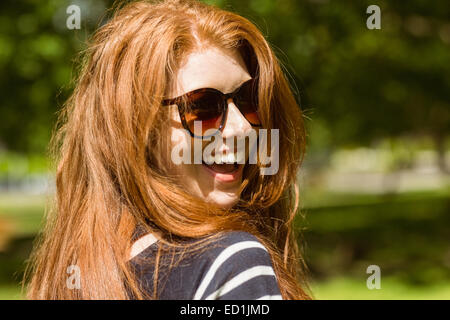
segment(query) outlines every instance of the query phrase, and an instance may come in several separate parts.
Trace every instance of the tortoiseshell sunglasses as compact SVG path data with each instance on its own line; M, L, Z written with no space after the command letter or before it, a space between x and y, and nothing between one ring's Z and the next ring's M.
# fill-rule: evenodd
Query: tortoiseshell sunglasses
M165 99L162 104L165 106L173 105L177 105L183 126L190 134L193 138L208 138L215 135L223 129L226 121L228 106L227 100L231 98L243 115L252 126L262 126L258 114L258 96L257 81L250 79L242 84L240 87L233 92L225 94L218 90L213 88L203 88L194 90L172 99ZM202 127L202 135L194 135L194 121L201 121ZM205 132L210 129L217 129L213 134L205 135Z

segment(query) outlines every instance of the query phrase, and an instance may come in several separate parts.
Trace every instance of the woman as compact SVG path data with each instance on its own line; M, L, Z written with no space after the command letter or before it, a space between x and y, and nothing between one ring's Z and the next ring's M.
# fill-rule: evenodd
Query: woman
M58 154L56 210L49 217L43 237L34 252L27 273L32 276L28 288L29 299L306 299L303 265L292 226L298 203L298 193L295 188L296 174L304 153L305 135L301 112L273 53L263 36L254 25L241 16L195 1L173 1L135 2L118 9L114 17L97 31L90 45L75 89L61 117L63 124L52 141ZM250 163L251 133L277 128L279 140L266 140L279 149L278 167L275 174L262 174L265 165L260 160ZM221 136L219 147L209 154L214 157L199 161L175 161L179 150L193 152L184 159L190 160L209 146L211 136ZM239 140L247 140L246 148L236 149ZM77 276L78 285L69 284Z

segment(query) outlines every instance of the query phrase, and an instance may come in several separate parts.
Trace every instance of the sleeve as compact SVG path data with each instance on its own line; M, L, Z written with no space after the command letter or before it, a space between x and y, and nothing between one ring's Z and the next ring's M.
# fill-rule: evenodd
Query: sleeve
M217 300L278 300L282 299L275 273L272 264L270 256L267 250L253 235L243 232L229 232L221 241L223 245L222 250L217 250L194 295L194 299Z

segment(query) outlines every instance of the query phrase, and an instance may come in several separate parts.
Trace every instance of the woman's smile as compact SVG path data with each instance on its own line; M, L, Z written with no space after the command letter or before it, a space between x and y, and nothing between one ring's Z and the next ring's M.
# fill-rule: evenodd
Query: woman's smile
M203 162L202 166L206 172L208 172L216 180L220 182L230 183L232 182L241 181L242 174L244 165L235 163L233 164L218 164L214 163L210 165Z

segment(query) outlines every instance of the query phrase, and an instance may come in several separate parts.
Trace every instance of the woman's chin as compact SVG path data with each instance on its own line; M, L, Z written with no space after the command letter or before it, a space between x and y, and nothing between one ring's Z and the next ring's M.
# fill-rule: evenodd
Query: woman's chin
M235 205L236 205L239 200L239 196L236 191L235 193L231 192L225 192L217 190L214 190L208 195L207 200L208 202L212 202L220 207L225 209L229 209Z

